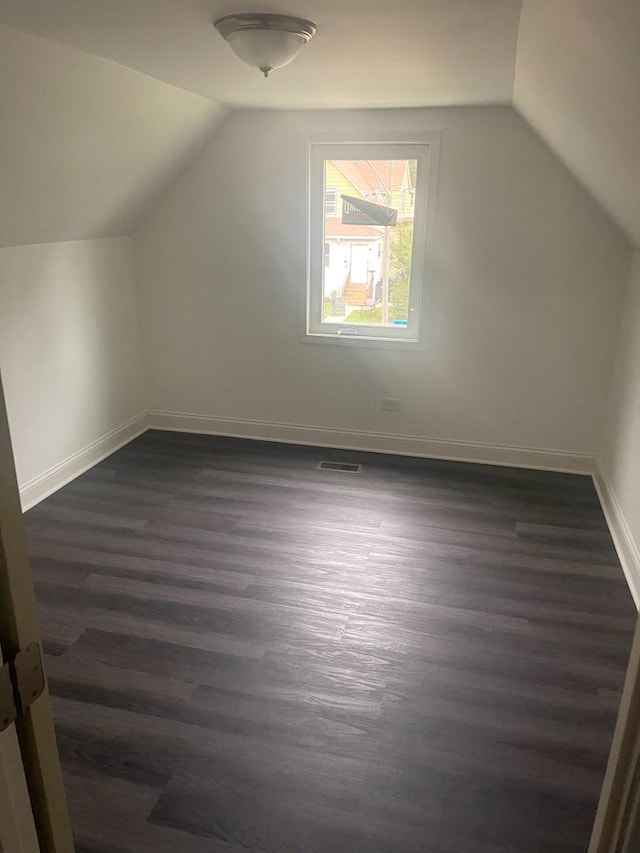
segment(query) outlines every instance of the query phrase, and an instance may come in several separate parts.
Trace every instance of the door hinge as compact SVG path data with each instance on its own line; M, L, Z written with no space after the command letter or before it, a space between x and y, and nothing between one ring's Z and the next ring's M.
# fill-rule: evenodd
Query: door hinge
M0 668L0 732L4 730L15 721L17 717L24 713L35 700L40 696L44 689L45 683L41 652L39 643L31 643L12 657L7 659Z

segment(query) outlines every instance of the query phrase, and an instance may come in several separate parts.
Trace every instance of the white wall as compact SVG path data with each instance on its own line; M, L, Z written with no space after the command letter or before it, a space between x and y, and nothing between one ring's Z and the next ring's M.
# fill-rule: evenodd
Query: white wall
M640 6L636 0L523 0L518 39L513 96L515 106L626 230L635 244L640 244L640 111Z
M0 206L0 246L8 246L127 235L133 232L145 214L204 143L226 112L220 105L104 59L5 27L0 25L0 183L2 199Z
M634 255L622 326L609 406L606 434L600 463L601 471L604 476L605 501L609 506L613 529L617 534L619 550L638 603L640 603L640 250Z
M547 449L594 456L597 451L630 255L627 239L542 142L511 108L487 108L361 112L238 112L231 115L213 141L155 211L134 240L153 410L431 438L448 441ZM426 352L372 350L302 343L298 306L305 287L305 139L313 131L395 131L442 130L434 257L425 322ZM398 415L378 410L380 395L400 397L403 405ZM388 446L371 436L365 446ZM230 433L245 429L229 424Z
M0 363L19 482L22 486L47 472L146 409L138 346L139 328L133 274L131 238L113 239L35 245L0 249Z

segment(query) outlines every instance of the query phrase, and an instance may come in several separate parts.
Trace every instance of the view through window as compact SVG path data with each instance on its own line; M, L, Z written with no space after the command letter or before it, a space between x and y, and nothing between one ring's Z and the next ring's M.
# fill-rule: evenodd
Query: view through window
M339 160L325 160L324 179L325 196L324 227L325 261L323 287L323 322L338 322L355 325L393 326L406 328L408 324L413 242L417 165L417 159Z
M311 143L309 150L309 259L306 320L306 338L327 339L346 338L418 344L419 340L420 308L424 280L423 265L428 220L427 199L432 142L411 143Z

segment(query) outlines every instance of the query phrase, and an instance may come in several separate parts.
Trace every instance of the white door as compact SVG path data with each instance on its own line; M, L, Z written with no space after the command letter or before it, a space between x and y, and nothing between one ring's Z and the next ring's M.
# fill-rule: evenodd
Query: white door
M351 265L350 269L351 275L351 282L354 284L364 284L368 283L368 245L352 244L351 249Z
M0 733L0 853L40 853L28 791L15 725L11 725ZM0 648L0 666L2 663L2 656Z
M39 849L32 829L35 824L43 853L73 853L73 842L54 730L51 701L46 685L44 690L19 719L0 734L0 853L33 853ZM2 386L0 381L0 637L5 655L14 654L41 640L33 587Z

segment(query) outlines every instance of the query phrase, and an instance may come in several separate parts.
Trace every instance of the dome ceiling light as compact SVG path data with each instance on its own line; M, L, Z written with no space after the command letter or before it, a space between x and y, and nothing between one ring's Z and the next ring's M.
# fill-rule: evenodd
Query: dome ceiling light
M261 70L266 78L274 69L282 67L292 61L302 47L309 41L316 31L316 25L305 19L283 15L267 13L248 13L225 16L215 21L214 26L229 44L238 57L246 63Z

